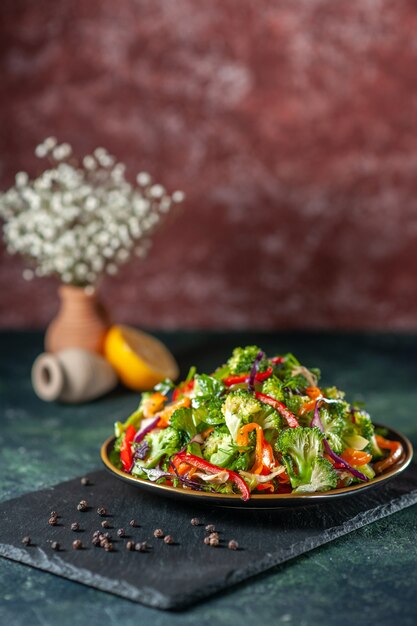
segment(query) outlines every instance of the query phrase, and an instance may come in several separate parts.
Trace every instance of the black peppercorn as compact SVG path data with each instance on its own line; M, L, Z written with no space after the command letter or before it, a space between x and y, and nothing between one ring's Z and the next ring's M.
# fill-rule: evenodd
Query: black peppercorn
M51 544L51 548L56 551L58 551L60 549L60 545L59 542L55 541L52 541Z
M22 540L22 544L26 545L24 546L29 546L31 542L31 540L29 536L24 536Z
M132 527L136 527L137 525L136 521L137 520L134 519L130 520L129 525Z
M233 539L228 542L228 548L231 550L237 550L239 546L238 542L235 540Z
M206 524L205 530L208 532L215 532L216 530L215 526L212 524L208 524L207 526Z
M138 551L143 552L147 551L147 546L148 548L146 541L144 542L139 542L135 544L135 550Z
M106 532L106 533L99 534L101 535L99 536L109 540L112 538L110 534L110 533Z
M219 539L219 533L217 532L213 532L209 534L209 539Z
M90 483L88 478L86 477L82 477L80 481L82 486L88 486Z
M80 528L79 524L77 522L73 522L71 525L71 530L75 532L79 530Z
M72 547L74 550L78 550L82 548L82 543L80 539L77 539L72 542Z
M117 535L122 538L125 537L125 530L123 528L120 528L119 530L118 528Z
M94 530L93 537L98 537L101 533L101 531L100 530L96 530L95 532Z
M211 546L218 546L220 542L218 536L215 536L215 533L214 533L208 537L209 541L208 544Z
M104 537L100 539L100 547L104 547L103 548L109 543L109 540L106 538Z
M164 538L164 543L169 544L173 544L174 542L174 540L172 536L170 535L166 535Z
M52 526L58 525L57 524L57 519L56 517L52 517L48 520L48 524Z
M200 521L198 518L192 518L191 521L191 525L195 526L199 526L201 522Z
M132 541L130 540L126 542L126 549L130 551L134 550L135 548L135 543Z
M107 511L105 507L100 507L97 509L97 513L101 516L103 516L107 515Z
M111 542L107 542L104 546L104 550L108 552L111 551L113 551L113 544Z
M50 513L50 517L54 517L56 518L58 517L58 513L55 511L51 511Z
M104 528L109 528L110 526L108 521L106 520L105 520L101 522L101 526Z
M209 545L210 541L209 535L208 537L207 535L204 539L204 543L207 545Z
M77 509L82 512L86 511L88 507L88 504L86 500L81 500L77 506Z
M100 538L97 536L93 536L92 540L92 544L95 546L99 546L100 544Z
M160 538L164 537L164 533L162 529L155 529L153 533L154 537L159 538Z

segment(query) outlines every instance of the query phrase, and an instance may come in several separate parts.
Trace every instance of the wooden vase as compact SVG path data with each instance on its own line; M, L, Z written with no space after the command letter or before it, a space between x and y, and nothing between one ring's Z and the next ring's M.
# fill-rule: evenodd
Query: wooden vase
M68 348L80 348L102 354L105 334L110 324L109 317L103 306L99 302L95 291L88 291L84 288L64 285L59 288L61 304L58 314L48 327L45 338L45 348L47 352L56 352Z

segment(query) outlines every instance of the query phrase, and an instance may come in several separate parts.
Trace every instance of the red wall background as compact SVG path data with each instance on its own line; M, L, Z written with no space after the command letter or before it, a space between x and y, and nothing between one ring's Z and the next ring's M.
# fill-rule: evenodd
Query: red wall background
M182 188L187 194L187 205L155 238L153 250L145 263L135 259L116 279L105 279L101 290L116 319L154 327L250 327L417 328L417 3L412 0L212 0L204 2L193 0L2 0L0 7L0 188L6 189L19 169L36 175L35 145L49 134L71 143L80 156L101 144L127 163L132 174L145 168L170 189ZM0 326L45 326L58 305L54 280L22 281L22 261L2 253L0 264Z

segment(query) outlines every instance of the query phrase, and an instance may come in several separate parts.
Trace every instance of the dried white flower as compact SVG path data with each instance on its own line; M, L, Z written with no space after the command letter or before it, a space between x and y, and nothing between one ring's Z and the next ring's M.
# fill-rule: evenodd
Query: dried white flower
M133 253L141 258L147 255L151 242L149 238L164 213L170 209L173 203L182 202L184 194L178 191L170 196L162 185L152 183L151 175L141 171L136 178L138 186L132 186L125 178L125 164L119 163L103 148L97 148L94 153L84 157L81 165L75 161L66 161L72 154L72 147L67 143L58 144L57 139L51 136L35 148L35 154L41 158L48 156L52 161L52 167L44 171L37 179L31 180L25 172L17 172L14 186L0 195L0 216L5 222L3 229L8 252L12 254L19 253L35 261L35 271L26 268L23 273L24 280L30 280L35 276L59 275L64 283L82 286L92 286L103 272L113 275L118 272L118 266L127 262Z

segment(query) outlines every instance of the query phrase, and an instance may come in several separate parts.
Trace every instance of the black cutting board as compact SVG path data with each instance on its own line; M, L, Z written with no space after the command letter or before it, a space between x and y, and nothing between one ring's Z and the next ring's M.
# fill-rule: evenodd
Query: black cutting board
M97 471L89 475L91 486L82 486L79 478L5 502L0 505L0 555L84 584L160 609L178 609L188 605L306 552L318 546L417 502L417 466L413 464L409 469L386 485L333 502L300 508L269 511L220 509L180 503L141 491L116 479L104 471ZM114 539L114 553L92 545L91 536L105 518L112 528L106 529ZM220 533L220 547L204 545L205 524L214 524ZM129 552L124 545L129 539L148 542L151 547L148 552ZM172 535L176 543L170 546L152 536L157 527ZM53 509L59 514L58 525L48 526L49 514ZM226 545L230 539L236 539L241 547L236 551L229 550ZM86 499L90 508L84 512L77 511L77 502ZM81 550L72 549L73 539L80 539L85 547ZM96 512L99 506L107 507L109 515L101 518ZM33 545L26 547L20 542L24 535L30 535ZM79 522L81 529L78 533L70 531L71 522ZM125 528L128 538L117 538L117 528ZM53 540L60 542L61 548L57 553L50 547ZM203 525L193 526L189 520L197 516ZM137 526L132 528L129 524L131 519L137 520Z

